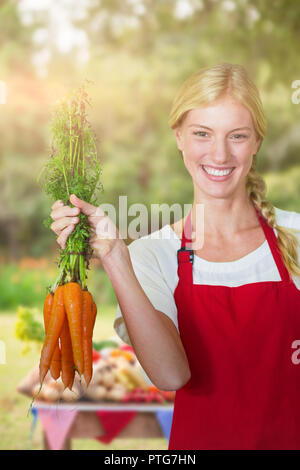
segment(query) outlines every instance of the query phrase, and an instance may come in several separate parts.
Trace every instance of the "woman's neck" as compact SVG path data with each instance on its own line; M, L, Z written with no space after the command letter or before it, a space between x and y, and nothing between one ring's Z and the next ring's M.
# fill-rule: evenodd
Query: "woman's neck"
M255 208L251 200L246 195L244 198L234 199L216 199L218 198L204 200L203 198L200 200L194 199L192 210L192 221L193 227L197 227L196 223L198 219L203 227L204 235L208 234L211 238L231 240L229 239L236 234L254 227L258 226L259 224Z
M201 240L200 230L206 240L208 236L209 239L217 244L224 242L228 242L233 239L236 235L242 235L247 231L259 228L260 224L256 213L254 205L247 195L244 198L229 200L213 198L209 199L195 198L192 207L192 231L197 233ZM170 225L180 239L187 216Z

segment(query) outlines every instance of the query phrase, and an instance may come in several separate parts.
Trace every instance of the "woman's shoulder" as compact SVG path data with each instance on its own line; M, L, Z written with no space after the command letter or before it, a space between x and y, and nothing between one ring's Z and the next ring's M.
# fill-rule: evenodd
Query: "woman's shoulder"
M162 282L163 286L165 282L173 292L176 285L177 267L177 263L176 252L180 246L180 241L169 224L157 230L133 240L128 246L130 257L135 271L142 276L144 281L147 276L147 282Z
M300 212L284 210L276 207L274 206L276 214L277 224L284 227L293 229L300 230Z
M128 246L130 253L138 253L141 255L153 254L158 253L166 253L176 247L179 242L177 235L173 228L168 223L160 229L154 231L150 233L139 237L130 242Z

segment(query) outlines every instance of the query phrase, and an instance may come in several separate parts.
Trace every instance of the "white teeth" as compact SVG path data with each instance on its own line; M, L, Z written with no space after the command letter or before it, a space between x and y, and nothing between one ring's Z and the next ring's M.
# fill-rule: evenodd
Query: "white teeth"
M233 170L235 168L233 168L226 170L218 170L208 167L204 167L206 166L202 165L203 169L209 174L217 176L224 176L230 174Z

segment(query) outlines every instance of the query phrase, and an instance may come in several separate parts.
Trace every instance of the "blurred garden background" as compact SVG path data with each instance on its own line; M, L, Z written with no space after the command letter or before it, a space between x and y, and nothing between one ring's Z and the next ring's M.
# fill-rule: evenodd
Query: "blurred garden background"
M278 208L300 212L300 93L300 89L299 30L300 3L293 0L155 0L2 0L0 4L0 80L6 89L6 99L0 107L0 341L4 342L6 350L6 364L0 364L0 449L42 449L41 427L37 428L33 440L29 439L31 420L27 415L30 400L16 392L17 384L39 360L39 342L27 345L14 335L19 306L30 309L37 321L42 321L42 306L47 286L53 283L57 272L56 259L58 248L54 234L42 224L50 212L52 204L37 183L37 177L51 150L50 118L55 105L65 94L85 80L89 80L88 92L92 103L88 117L97 136L99 157L102 167L102 202L113 204L118 212L119 196L126 195L128 204L143 203L150 209L150 204L190 204L193 197L191 181L177 150L174 135L167 123L171 103L176 90L185 79L199 68L225 61L244 65L260 90L268 121L268 133L258 154L258 169L266 178L269 199ZM100 308L95 329L95 340L102 340L114 334L113 325L117 302L105 272L95 260L90 269L89 286ZM74 449L167 449L167 443L162 440L115 440L109 447L91 440L76 440Z

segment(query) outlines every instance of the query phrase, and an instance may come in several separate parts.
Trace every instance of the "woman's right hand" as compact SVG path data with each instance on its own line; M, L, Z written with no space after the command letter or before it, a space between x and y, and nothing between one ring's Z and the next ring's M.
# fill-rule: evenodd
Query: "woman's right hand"
M64 205L62 201L58 200L52 205L52 209L51 216L54 221L50 228L58 235L57 242L61 247L63 249L65 249L67 240L70 235L79 221L79 217L78 216L80 212L84 213L88 218L89 223L92 230L92 235L89 243L95 254L103 261L104 257L110 253L117 246L121 244L126 245L120 237L119 233L116 227L109 217L104 212L101 208L92 205L78 198L73 193L70 197L70 201L75 207L71 208L69 205Z

